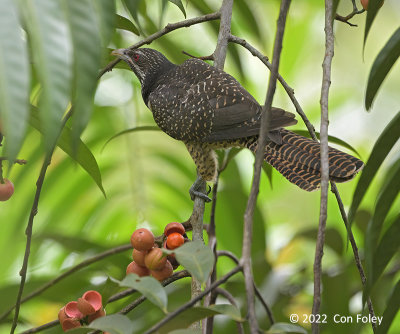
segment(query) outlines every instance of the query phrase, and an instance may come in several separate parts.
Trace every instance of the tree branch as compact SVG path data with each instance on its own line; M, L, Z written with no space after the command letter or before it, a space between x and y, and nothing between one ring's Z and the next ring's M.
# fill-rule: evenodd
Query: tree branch
M277 25L277 29L274 46L273 59L266 99L263 109L260 130L254 167L254 173L252 186L247 204L246 210L244 216L244 229L242 255L240 262L243 266L247 298L247 306L249 314L250 333L258 333L258 326L255 309L254 298L254 281L252 272L251 255L253 220L253 216L259 189L261 166L264 159L265 147L268 136L268 125L270 118L273 98L275 91L281 52L286 19L291 0L282 0Z
M321 157L321 189L320 212L319 223L314 264L314 292L312 313L315 315L319 314L321 299L321 282L323 249L325 240L325 232L327 216L327 209L329 178L328 132L329 114L328 106L329 96L329 90L331 83L331 67L334 54L334 44L333 25L331 20L333 12L333 0L325 0L325 55L323 63L323 73L320 104L321 104L321 125L320 129ZM312 334L319 334L319 322L312 322Z
M189 27L193 25L209 21L216 20L220 18L220 12L217 12L209 14L177 22L168 24L161 30L153 34L129 47L130 49L134 49L147 44L151 44L155 40L175 30L185 27ZM98 79L102 76L107 72L111 71L117 63L119 63L120 59L116 59L108 64L104 69L99 72Z
M21 299L20 304L24 303L29 300L35 297L54 285L62 280L67 277L83 268L88 266L91 264L101 260L109 256L117 254L132 248L131 244L127 244L110 249L87 259L72 267L68 270L35 290L28 295ZM0 321L5 318L9 314L10 314L15 307L14 305L0 316Z
M238 306L235 299L232 294L227 291L227 290L221 288L217 288L213 291L218 295L220 295L226 298L231 304L237 308L238 308ZM245 334L243 324L240 322L236 321L236 324L238 329L238 333L241 334Z
M342 218L346 228L350 243L352 247L353 252L355 261L361 280L363 287L366 283L366 276L360 259L357 245L349 223L345 209L339 193L335 183L331 181L331 190L335 195L339 208ZM371 318L375 317L375 314L372 302L370 297L368 296L367 300L367 304ZM377 328L376 322L370 322L374 332L374 334Z
M38 211L38 206L42 188L47 169L51 162L52 156L57 144L58 139L66 123L71 116L73 111L72 106L67 113L64 118L57 138L52 145L51 149L46 155L40 171L39 176L36 183L36 187L37 187L29 218L27 226L25 233L27 237L27 239L22 267L20 271L21 280L18 293L17 298L15 305L15 312L11 328L10 334L14 333L17 326L21 301L26 279L31 245L32 236L33 224L34 219Z
M238 272L242 270L242 265L238 265L225 275L215 282L209 287L207 288L194 298L189 301L174 311L170 313L160 321L151 327L151 328L142 334L149 334L154 333L164 325L168 322L187 309L192 307L200 300L205 296L211 291L220 285L226 282L230 277L234 275Z

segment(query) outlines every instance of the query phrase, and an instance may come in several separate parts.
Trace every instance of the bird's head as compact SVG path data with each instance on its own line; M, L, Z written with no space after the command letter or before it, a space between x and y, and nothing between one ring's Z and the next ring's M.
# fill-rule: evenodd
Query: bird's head
M159 75L167 68L169 68L172 64L163 54L153 49L147 48L135 49L131 49L117 49L112 51L112 55L116 56L127 63L131 68L138 78L141 83L142 87L147 82L155 79Z

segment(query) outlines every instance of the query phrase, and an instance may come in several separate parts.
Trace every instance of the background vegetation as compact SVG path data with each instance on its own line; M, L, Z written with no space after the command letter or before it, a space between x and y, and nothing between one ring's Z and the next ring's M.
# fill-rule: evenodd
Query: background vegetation
M51 110L57 109L60 120L71 97L81 109L93 109L90 119L73 120L68 123L77 138L82 133L82 140L92 152L99 166L106 199L94 181L72 158L59 148L55 150L44 184L33 232L32 246L25 294L90 256L129 241L130 234L138 227L149 227L159 236L168 222L188 220L193 206L187 191L195 178L195 167L183 144L158 131L144 131L118 137L104 147L107 140L124 129L155 124L142 100L139 82L130 71L116 69L100 78L92 105L90 97L95 88L93 81L84 81L108 63L110 49L130 46L143 37L159 30L168 23L184 20L183 11L168 1L116 1L116 11L133 22L134 26L119 22L117 30L113 7L93 10L93 15L79 16L79 8L68 7L67 1L54 1L54 6L46 7L51 1L19 3L18 11L22 26L30 31L28 46L22 43L20 49L1 44L0 73L4 78L13 68L4 68L5 54L11 55L31 76L0 83L3 93L5 84L30 88L30 103L40 108L40 119L33 108L17 116L31 119L25 133L23 123L19 131L4 131L9 155L28 160L25 166L14 165L7 177L13 181L16 189L12 199L0 204L0 314L14 305L19 284L19 274L26 242L25 231L35 192L35 184L46 152L55 140L60 122L50 118ZM272 308L276 321L287 322L291 313L310 314L312 303L312 268L319 209L319 193L305 193L273 171L271 183L263 174L256 212L253 248L254 271L256 283ZM368 76L376 56L400 23L400 2L387 0L376 18L363 51L364 29L366 14L357 15L350 21L359 27L335 21L335 54L332 72L329 133L351 144L366 162L380 134L399 111L400 66L394 66L379 92L370 112L365 112L364 101ZM324 50L324 8L320 0L292 2L285 34L280 73L290 85L315 128L319 128L320 107L319 102ZM352 315L362 312L362 288L351 250L347 245L347 235L334 196L329 194L328 220L323 272L322 312L332 319L333 314ZM100 286L108 276L122 279L131 253L127 251L86 267L22 306L18 330L37 326L55 319L59 308L85 291ZM251 183L253 155L242 150L231 162L221 176L216 213L218 248L241 255L242 219ZM266 55L271 55L280 1L236 0L233 9L232 32L250 42ZM208 55L215 49L219 23L209 22L173 32L150 44L178 64L186 59L181 50L197 55ZM353 231L363 260L365 252L365 238L368 224L376 212L375 205L398 168L400 155L398 142L390 151L363 199L354 219ZM264 101L269 74L264 65L242 48L230 44L225 70L236 77L260 103ZM376 315L382 315L399 277L400 257L396 247L393 258L371 292ZM162 317L163 312L146 301L128 316L136 323L139 332ZM169 308L173 309L190 298L190 282L183 280L167 287ZM188 18L218 11L220 0L191 0L183 4ZM336 324L329 321L322 328L324 333L371 333L370 324ZM242 315L246 314L245 293L240 275L235 277L225 286L237 299ZM398 224L400 201L397 188L393 188L393 202L384 221L383 231ZM350 206L359 177L354 181L338 186L346 209ZM66 32L68 26L78 27L77 31L85 31L85 24L99 24L101 34L80 40L80 33ZM235 323L219 315L216 319L215 333L233 333ZM278 85L274 105L295 112L283 89ZM343 15L352 11L351 1L342 0L337 11ZM222 259L218 264L218 273L225 273L233 266L229 260ZM127 304L127 299L107 306L107 313L113 313ZM93 55L86 58L79 53L90 39ZM0 334L9 332L11 317L0 322ZM264 329L270 326L263 309L259 308L259 320ZM400 315L396 315L390 333L400 333ZM61 76L55 79L47 71L49 62ZM59 62L47 57L49 51L61 55ZM70 154L77 146L76 140L68 143ZM7 143L14 132L15 147ZM42 34L49 26L55 34ZM300 121L293 129L306 129ZM210 220L208 204L204 220ZM62 330L57 327L46 332L57 333ZM87 95L79 96L79 89L88 91ZM87 69L79 78L79 67ZM7 17L0 15L0 20L5 24ZM54 16L41 15L40 9ZM74 44L64 44L71 37ZM72 95L62 94L72 88ZM7 1L0 1L3 10ZM44 138L38 127L47 134ZM0 95L5 104L6 96Z

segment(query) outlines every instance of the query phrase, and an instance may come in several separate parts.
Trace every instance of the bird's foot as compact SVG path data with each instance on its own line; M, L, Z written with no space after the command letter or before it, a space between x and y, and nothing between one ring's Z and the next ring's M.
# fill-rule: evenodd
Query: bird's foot
M211 191L211 187L209 187L209 191L206 193L205 193L202 191L205 187L205 181L200 177L198 177L191 187L190 186L189 193L192 200L193 202L195 198L198 197L202 199L206 202L211 202L211 198L207 196L210 192Z

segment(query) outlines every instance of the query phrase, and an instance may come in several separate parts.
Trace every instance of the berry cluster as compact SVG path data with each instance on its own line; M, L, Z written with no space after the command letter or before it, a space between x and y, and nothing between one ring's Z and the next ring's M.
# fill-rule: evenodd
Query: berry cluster
M72 301L68 303L59 311L58 316L61 325L64 332L74 328L80 327L90 323L94 320L100 317L105 316L105 311L102 305L102 298L101 294L93 290L91 290L84 293L83 296L76 301Z
M135 230L131 237L131 243L134 249L132 255L133 261L127 266L126 273L127 274L133 273L139 276L146 276L150 275L160 281L162 281L172 275L174 269L176 269L179 265L173 254L165 256L162 250L155 242L154 234L149 230L145 228L141 228L136 230ZM165 240L163 244L164 248L171 250L175 249L184 244L187 239L185 236L185 229L182 224L175 222L166 225L164 232Z
M0 180L0 201L6 201L13 195L14 191L14 187L13 183L9 180L8 179L4 179L4 183L3 184Z

